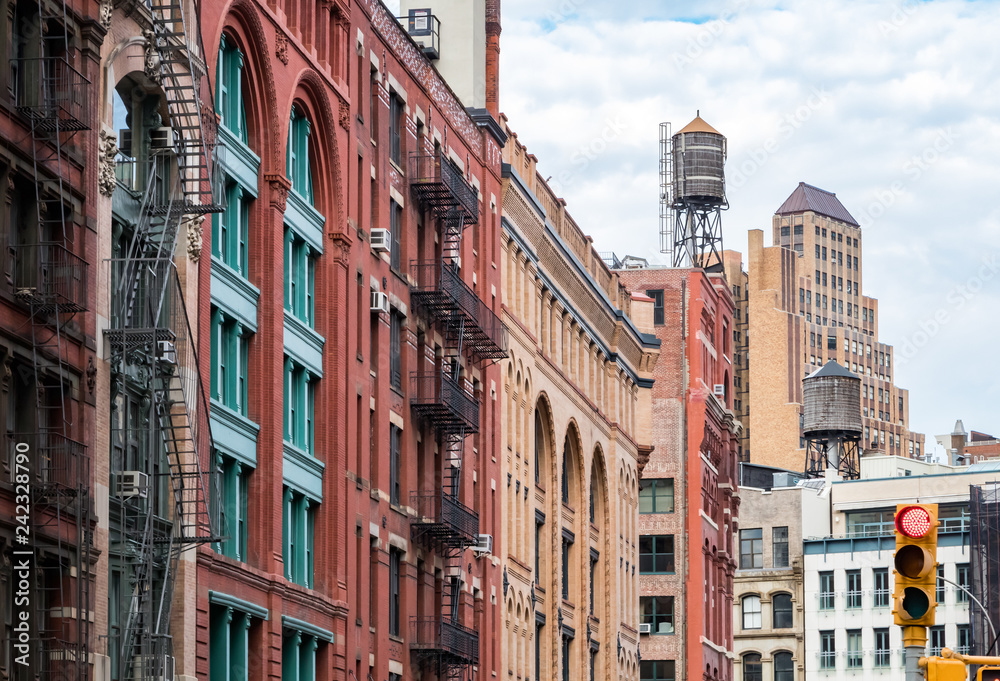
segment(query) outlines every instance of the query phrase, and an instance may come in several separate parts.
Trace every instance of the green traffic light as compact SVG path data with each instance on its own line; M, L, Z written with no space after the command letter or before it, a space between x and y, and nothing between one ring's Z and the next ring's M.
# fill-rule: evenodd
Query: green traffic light
M919 619L929 611L930 601L926 592L922 589L914 587L908 587L904 590L902 602L902 608L907 614L910 619Z

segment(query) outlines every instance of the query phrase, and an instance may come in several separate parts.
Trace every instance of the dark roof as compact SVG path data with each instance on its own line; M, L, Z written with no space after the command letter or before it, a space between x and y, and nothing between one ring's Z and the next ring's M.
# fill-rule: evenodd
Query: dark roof
M860 226L838 199L834 193L800 182L798 186L775 213L779 215L799 213L806 211L810 211L856 226Z
M860 377L842 366L834 360L830 360L822 367L808 376L807 378L832 377L832 376L854 378L860 380Z

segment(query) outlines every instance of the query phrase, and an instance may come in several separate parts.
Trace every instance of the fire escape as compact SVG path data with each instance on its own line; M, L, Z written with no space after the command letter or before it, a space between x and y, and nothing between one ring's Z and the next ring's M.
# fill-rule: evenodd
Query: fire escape
M410 618L410 649L415 658L443 678L469 678L480 657L478 633L460 623L459 608L463 552L479 541L479 514L459 501L466 436L479 431L480 407L478 399L468 391L460 374L464 360L482 365L508 356L506 330L497 316L461 278L459 257L463 230L479 220L479 202L475 189L466 181L458 167L440 153L410 155L411 190L416 200L439 223L441 231L441 254L437 260L411 262L414 283L411 290L412 305L443 333L446 355L434 370L411 375L411 407L415 415L437 434L444 454L439 489L411 493L411 503L418 513L412 525L413 539L441 556L445 563L439 616Z
M118 679L169 681L174 675L171 630L171 611L181 555L185 550L220 539L209 501L210 480L201 463L208 460L212 444L206 398L200 378L196 343L185 304L185 283L178 274L174 260L176 245L185 222L222 209L214 199L208 149L201 113L202 100L212 101L200 66L190 56L198 36L189 41L184 7L179 0L146 0L137 16L151 25L147 37L157 58L155 72L146 74L162 89L169 117L166 140L161 128L148 156L132 168L141 203L129 241L110 263L111 319L106 333L112 374L112 397L117 411L112 426L113 442L121 443L122 453L112 458L112 494L121 513L111 539L112 550L132 567L127 582L122 587L124 605L113 648Z
M12 281L14 297L29 310L35 401L34 431L14 436L15 452L26 454L26 463L12 456L11 477L19 482L26 471L30 480L30 545L17 545L15 554L29 548L33 554L31 643L29 669L37 681L89 678L90 564L92 542L89 458L84 444L71 438L74 430L72 374L66 360L72 347L67 336L77 314L87 310L87 263L70 249L74 241L73 217L68 207L70 162L64 155L80 146L76 134L89 129L91 83L71 66L78 53L70 50L69 27L65 3L40 3L22 46L18 47L11 65L16 109L29 126L35 195L34 233L28 243L19 243L12 249Z

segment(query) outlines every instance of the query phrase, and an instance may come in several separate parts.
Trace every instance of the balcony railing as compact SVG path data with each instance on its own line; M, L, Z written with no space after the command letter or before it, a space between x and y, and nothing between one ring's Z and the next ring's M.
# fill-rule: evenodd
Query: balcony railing
M87 283L88 263L60 244L21 244L14 248L12 272L14 295L19 299L36 307L67 312L79 312L87 309Z
M452 548L462 548L473 545L477 542L479 530L479 518L476 512L462 504L458 499L442 490L431 492L411 492L411 504L416 510L417 516L413 523L415 536Z
M412 299L415 306L420 307L433 317L453 326L461 325L464 346L468 348L480 359L501 359L507 357L507 331L499 318L479 296L462 280L456 267L451 263L435 260L410 263L414 284L412 291Z
M9 479L14 481L18 474L26 472L31 476L32 487L36 492L51 491L69 492L81 485L87 486L89 478L89 471L85 445L55 432L43 432L8 434L8 457Z
M464 432L468 433L479 432L479 404L475 397L468 392L443 369L439 368L432 372L416 372L411 375L411 405L414 411L419 417L427 419L438 431L445 433Z
M474 630L442 617L413 617L410 621L410 643L411 651L427 653L442 657L447 666L470 664L477 664L479 659L479 646L478 633Z
M441 215L445 214L462 216L466 225L478 222L478 214L479 204L477 192L464 178L460 169L441 152L435 154L412 153L409 158L409 175L411 182L411 189L419 202Z
M23 115L31 119L35 128L51 132L58 131L70 132L89 129L89 111L88 100L91 88L89 80L71 66L65 57L41 57L15 60L16 76L16 108Z

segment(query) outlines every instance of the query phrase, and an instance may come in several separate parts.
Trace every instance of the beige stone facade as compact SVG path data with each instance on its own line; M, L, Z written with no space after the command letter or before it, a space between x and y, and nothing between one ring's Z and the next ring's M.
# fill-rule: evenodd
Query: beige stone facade
M802 183L773 218L773 246L765 248L762 230L750 230L748 261L748 324L744 349L749 359L748 380L752 387L747 408L749 461L802 471L805 463L804 443L801 437L802 379L832 359L862 378L863 450L906 456L920 456L924 451L924 435L909 431L909 392L894 383L893 347L879 340L877 299L862 295L862 230L833 194Z
M502 478L499 484L505 523L502 546L494 548L504 567L505 627L501 679L638 679L638 535L637 514L640 471L649 454L651 373L658 355L659 342L643 332L652 328L652 301L642 297L632 299L601 260L586 237L535 170L535 161L512 132L506 146L502 206L502 279L503 321L510 331L509 359L502 364L501 423Z
M725 276L731 287L734 305L733 320L733 394L733 411L743 428L739 436L739 461L748 461L750 434L750 387L748 341L749 290L749 277L742 263L742 254L736 251L727 250L722 253Z

